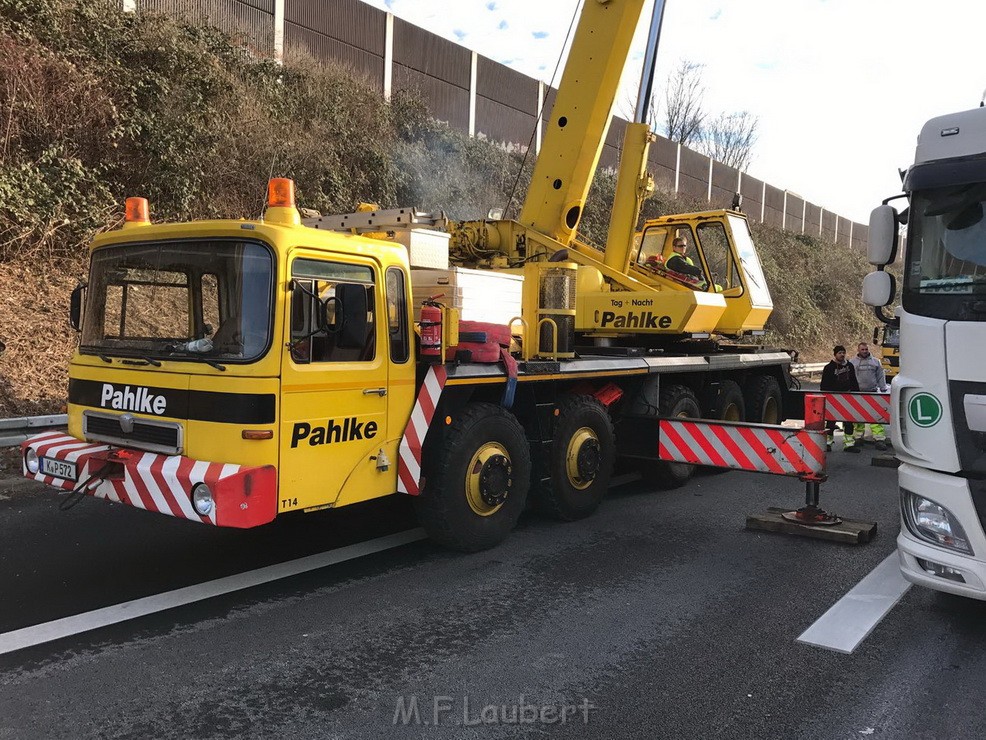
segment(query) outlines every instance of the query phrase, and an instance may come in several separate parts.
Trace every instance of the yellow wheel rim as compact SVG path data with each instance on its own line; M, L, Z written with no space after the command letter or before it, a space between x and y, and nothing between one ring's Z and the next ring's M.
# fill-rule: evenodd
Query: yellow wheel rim
M591 486L599 469L599 453L600 447L598 437L590 427L582 427L573 434L569 442L566 453L566 467L569 483L578 490L584 490Z
M467 501L472 511L481 516L490 516L499 510L507 499L512 482L512 467L509 454L503 445L495 442L488 442L481 446L473 456L466 470L465 487Z

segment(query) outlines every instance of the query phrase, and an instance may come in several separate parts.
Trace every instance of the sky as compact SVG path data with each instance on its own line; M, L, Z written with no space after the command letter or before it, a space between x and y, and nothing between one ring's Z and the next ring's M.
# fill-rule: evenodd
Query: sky
M666 0L654 90L661 100L669 76L682 59L703 65L706 107L711 113L748 111L759 119L759 134L749 174L857 222L867 223L871 209L900 190L899 170L911 164L919 131L928 118L979 106L986 86L986 67L980 38L986 29L986 2L981 0ZM533 77L549 83L578 0L362 0L367 3ZM629 119L637 90L653 0L647 0L624 76L616 112Z

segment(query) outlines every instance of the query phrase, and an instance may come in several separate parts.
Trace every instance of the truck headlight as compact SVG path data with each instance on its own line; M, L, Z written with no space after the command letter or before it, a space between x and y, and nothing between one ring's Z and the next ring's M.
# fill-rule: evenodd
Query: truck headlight
M35 449L29 447L25 453L25 466L29 473L33 475L38 473L40 468L40 464L38 455Z
M211 513L214 507L213 495L209 487L204 483L198 483L193 487L191 497L194 509L200 516L205 516Z
M906 525L911 534L922 540L941 547L972 555L973 551L969 544L966 534L954 515L946 508L935 502L906 489L901 488L901 504Z

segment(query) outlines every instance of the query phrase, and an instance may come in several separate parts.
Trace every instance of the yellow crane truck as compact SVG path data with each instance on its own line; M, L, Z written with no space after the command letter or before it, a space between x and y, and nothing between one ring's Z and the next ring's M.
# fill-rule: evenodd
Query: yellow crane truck
M520 219L450 222L409 209L302 218L290 180L273 179L262 219L151 223L144 200L128 199L124 226L94 239L88 283L73 294L71 318L81 337L70 367L68 434L41 434L23 444L24 474L63 489L218 526L253 527L287 513L338 507L398 493L412 494L422 525L433 539L461 551L488 548L505 538L528 503L564 521L587 516L601 503L618 457L669 487L686 483L693 466L658 461L658 416L671 416L779 423L790 383L788 354L738 339L761 333L772 306L745 216L736 209L668 216L637 226L641 201L653 187L643 167L651 135L641 113L627 131L607 245L601 251L576 239L577 227L606 133L620 75L644 0L586 0ZM669 269L675 238L691 244L702 278ZM658 1L651 28L649 81L663 6Z
M895 325L881 325L874 328L873 335L873 344L880 348L881 362L888 382L899 373L900 361L900 327Z

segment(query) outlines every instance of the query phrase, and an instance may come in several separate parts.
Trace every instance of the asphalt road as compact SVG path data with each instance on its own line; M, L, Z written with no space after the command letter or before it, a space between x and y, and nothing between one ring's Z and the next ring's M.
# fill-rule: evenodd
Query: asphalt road
M895 469L870 466L871 448L860 455L832 454L821 505L845 516L878 522L878 537L868 545L850 546L744 529L745 516L779 504L796 508L803 502L803 485L795 480L743 473L698 476L682 490L655 493L638 481L615 488L595 517L563 525L527 515L507 543L485 553L461 556L422 542L0 656L0 738L158 737L435 738L504 737L654 738L723 736L745 738L978 737L985 718L980 699L986 664L982 637L986 604L912 588L853 654L836 653L796 642L798 636L894 550L897 522ZM397 498L345 511L288 517L253 532L220 531L89 499L67 512L58 511L59 497L33 486L0 481L0 633L378 537L415 526L406 500Z

